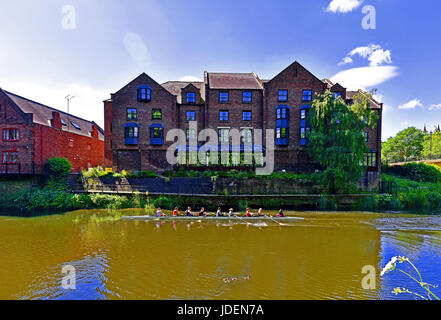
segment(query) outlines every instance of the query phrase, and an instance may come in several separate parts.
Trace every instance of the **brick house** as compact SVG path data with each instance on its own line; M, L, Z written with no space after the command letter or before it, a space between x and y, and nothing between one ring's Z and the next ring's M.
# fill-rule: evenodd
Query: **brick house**
M113 167L114 171L127 170L142 170L151 169L160 171L170 167L165 159L165 152L170 143L165 141L166 131L176 128L185 130L188 137L193 137L206 128L217 130L219 139L228 139L228 133L234 128L243 133L242 140L252 139L254 129L275 129L275 170L307 170L311 168L311 161L307 156L305 150L306 145L307 117L314 94L321 93L328 89L349 103L356 92L348 91L339 84L334 84L327 79L320 80L296 61L271 79L262 81L255 73L218 73L204 72L204 80L200 82L169 81L161 85L144 73L112 95L109 100L104 101L105 111L105 165ZM370 152L366 157L369 172L374 172L378 177L381 169L380 159L381 151L381 126L382 104L372 100L370 107L380 115L377 129L367 128L365 133ZM196 133L189 129L189 121L197 121L198 127ZM256 147L266 150L265 145Z
M96 124L25 98L4 90L0 89L0 131L1 135L0 146L0 173L19 174L42 174L44 170L44 165L47 160L54 157L67 158L72 164L72 171L76 172L84 168L102 165L104 160L104 131Z

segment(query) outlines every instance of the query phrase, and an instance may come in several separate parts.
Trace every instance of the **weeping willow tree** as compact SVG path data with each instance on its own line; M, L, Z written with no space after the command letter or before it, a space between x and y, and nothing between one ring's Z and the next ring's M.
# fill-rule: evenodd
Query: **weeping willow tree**
M311 107L309 117L311 130L308 134L308 141L307 152L314 161L320 165L318 176L319 181L327 193L342 193L352 191L366 168L364 162L365 154L368 150L365 141L364 131L366 127L373 127L377 126L378 116L370 107L370 100L371 94L356 94L353 99L353 104L347 105L340 97L334 98L330 90L315 97Z

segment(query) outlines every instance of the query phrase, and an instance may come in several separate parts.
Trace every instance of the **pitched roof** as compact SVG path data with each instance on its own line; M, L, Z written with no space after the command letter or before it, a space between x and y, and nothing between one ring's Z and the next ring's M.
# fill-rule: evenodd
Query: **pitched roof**
M208 72L208 84L211 89L240 89L261 90L263 89L262 84L255 73L214 73Z
M353 97L357 94L366 94L366 92L360 89L357 91L347 91L346 94L346 98L349 99L353 99ZM377 101L373 98L370 98L371 102L371 109L381 109L383 104Z
M177 81L168 81L162 84L163 89L164 88L169 92L174 95L177 96L177 101L178 103L182 103L182 101L181 90L191 84L193 85L200 90L202 99L205 99L205 87L203 82L199 82Z
M62 125L62 130L81 135L90 137L93 130L93 125L97 125L99 139L104 140L103 130L95 122L86 120L48 106L39 103L4 90L3 91L20 110L27 114L33 114L33 123L51 127L51 121L53 118L52 112L58 112L62 121L67 125ZM77 130L76 126L81 128Z

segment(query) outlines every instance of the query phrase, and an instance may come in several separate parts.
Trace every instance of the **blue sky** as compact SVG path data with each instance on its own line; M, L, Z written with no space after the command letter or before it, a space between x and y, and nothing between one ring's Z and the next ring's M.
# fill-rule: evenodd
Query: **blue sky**
M231 1L191 0L131 1L79 0L13 1L1 1L0 36L2 40L0 51L0 87L63 110L66 105L64 98L68 93L77 97L71 102L71 113L103 124L102 101L142 72L146 72L159 82L182 79L202 79L203 71L248 72L254 71L262 78L271 78L296 59L319 78L327 77L340 82L346 87L377 88L377 96L385 105L383 128L383 140L410 125L421 128L426 124L429 129L441 123L441 20L441 2L435 0L413 1L385 0L353 0ZM376 8L376 30L362 29L363 8L366 4ZM67 4L75 8L75 29L65 29L62 24L67 14L62 11Z

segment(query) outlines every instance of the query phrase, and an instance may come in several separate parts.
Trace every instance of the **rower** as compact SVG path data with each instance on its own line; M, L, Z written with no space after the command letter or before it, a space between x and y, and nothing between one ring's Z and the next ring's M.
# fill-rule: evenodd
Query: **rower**
M248 207L246 210L246 217L252 217L253 215L250 211L250 210Z
M161 217L166 216L161 210L161 208L158 208L156 212L156 217Z
M260 217L264 216L263 211L263 210L261 207L258 211L258 216Z
M206 215L204 207L202 207L199 213L199 216L205 216Z
M217 210L216 215L217 217L221 217L224 216L222 213L220 206Z
M277 217L285 217L284 214L283 210L281 209L280 208L278 215L277 213Z
M189 208L185 211L185 215L188 216L194 216L191 211L191 207L187 207Z
M173 212L173 216L179 216L179 214L178 207L175 207Z
M233 210L231 207L229 210L228 216L230 216L230 217L234 215Z

